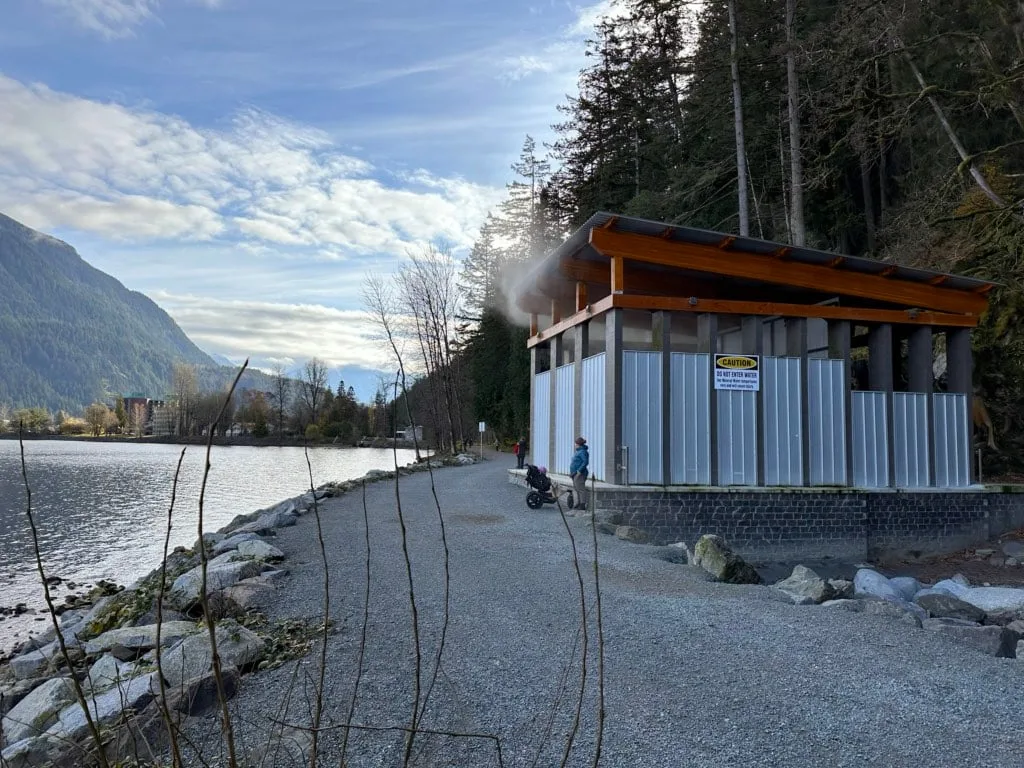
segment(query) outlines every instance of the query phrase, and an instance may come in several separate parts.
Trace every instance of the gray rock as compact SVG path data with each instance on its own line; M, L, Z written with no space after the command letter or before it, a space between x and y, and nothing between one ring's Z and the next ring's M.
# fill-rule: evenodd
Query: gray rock
M964 626L945 623L930 623L925 629L940 633L989 655L1004 658L1014 658L1015 633L1009 631L1002 627L994 626Z
M169 709L193 716L201 714L219 705L219 694L214 673L210 671L202 676L185 681L168 692L168 705ZM236 695L240 682L240 673L234 666L221 667L221 678L225 699L231 699Z
M902 599L908 602L912 602L915 596L923 587L916 578L903 576L900 577L894 577L889 579L890 586L897 591Z
M227 534L223 533L209 532L204 532L202 536L203 541L206 543L208 549L212 548L222 541L227 538ZM198 551L199 547L199 540L198 538L192 547L193 551Z
M265 534L273 531L278 528L287 527L296 524L298 517L294 511L288 512L277 512L273 511L262 515L254 521L241 526L235 529L233 533L246 533Z
M42 682L40 680L32 679L16 680L8 685L0 686L0 716L6 715L10 710L22 700Z
M671 545L658 549L657 556L668 562L681 565L687 565L690 561L688 554L684 548Z
M596 527L598 532L609 535L615 535L618 525L610 522L597 522Z
M90 667L86 677L85 684L92 693L97 693L124 682L135 675L137 668L135 663L128 661L122 661L111 655L105 654Z
M1016 647L1016 659L1024 659L1024 640L1018 640Z
M946 617L960 619L979 623L985 620L985 612L973 605L956 597L946 594L933 592L929 594L918 595L915 602L927 611L931 617Z
M646 532L641 529L631 526L621 525L616 528L615 535L618 538L630 542L643 544L648 542L649 538Z
M894 618L917 627L921 627L923 622L927 617L927 613L922 609L914 604L896 600L874 599L864 599L864 612L868 614Z
M237 547L237 551L239 555L250 557L264 561L271 561L284 559L284 553L275 547L259 539L241 542Z
M852 612L863 612L866 601L862 600L845 598L843 599L835 599L826 601L822 603L822 607L826 607L840 609Z
M834 591L830 584L812 570L802 565L796 565L789 577L776 583L775 587L797 598L805 598L812 603L820 603L834 598ZM805 600L798 602L794 599L797 604L806 604Z
M85 649L87 656L110 652L115 646L134 652L136 657L156 646L157 624L113 629L86 643ZM199 631L200 627L195 622L179 621L172 621L162 624L160 641L163 646L170 645L188 635Z
M57 740L46 737L30 737L11 744L0 753L0 763L6 768L37 768L48 764L66 747Z
M1004 565L1008 567L1015 567L1020 564L1018 559L1013 557L1009 557L1005 559Z
M263 576L252 579L246 579L223 591L224 598L231 601L242 613L254 609L263 603L276 589L273 583L265 580Z
M1005 558L999 555L994 555L989 557L987 561L990 565L997 566L1005 566Z
M953 626L981 626L980 623L957 618L944 617L926 619L922 624L926 629L929 625L942 624Z
M241 534L236 534L224 539L214 546L213 551L214 555L219 555L236 549L242 542L260 539L255 533L243 533Z
M223 561L219 558L230 557L235 553L229 552L209 562L207 568L207 594L232 586L243 579L259 575L263 567L258 561L246 560L235 562ZM201 565L177 577L167 596L167 601L173 607L186 610L199 602L202 588L202 576Z
M273 568L275 569L265 570L258 576L252 577L243 581L258 581L269 584L273 584L281 580L285 577L289 575L289 571L284 568Z
M1006 625L1006 629L1013 632L1017 634L1019 638L1024 638L1024 620L1019 620L1019 619L1011 622Z
M995 550L990 548L984 548L980 549L976 549L974 554L978 557L988 557L995 554Z
M156 676L155 672L132 678L123 684L89 698L88 703L89 709L95 723L101 726L109 725L120 717L124 709L130 708L137 711L145 707L153 698L153 688ZM46 735L65 740L77 741L89 734L88 725L79 703L74 703L61 711L56 722L47 730Z
M44 650L40 649L18 656L12 659L9 664L11 670L15 678L19 680L24 680L35 676L43 672L47 667L50 661L50 656L46 654Z
M829 579L827 583L831 586L836 599L850 599L854 597L854 586L853 581L844 579Z
M164 679L170 688L179 688L189 680L205 676L212 668L212 653L208 633L204 632L187 638L161 655L160 664ZM216 633L218 652L223 666L245 667L257 663L263 652L263 640L253 633L230 619L217 624Z
M855 595L860 597L869 596L889 600L900 601L904 599L902 595L890 582L886 577L871 569L864 568L857 571L854 580Z
M998 611L1024 611L1024 589L1005 587L974 587L965 590L959 597L983 610L987 613Z
M762 580L756 570L731 549L721 537L714 535L704 535L697 542L694 548L694 564L700 567L709 573L719 581L736 584L760 584Z
M1011 540L1003 543L1001 548L1003 553L1006 557L1014 558L1018 560L1024 559L1024 541Z
M54 678L44 683L33 690L2 719L2 731L6 743L12 744L27 738L41 735L57 718L59 712L75 699L74 686L69 678Z

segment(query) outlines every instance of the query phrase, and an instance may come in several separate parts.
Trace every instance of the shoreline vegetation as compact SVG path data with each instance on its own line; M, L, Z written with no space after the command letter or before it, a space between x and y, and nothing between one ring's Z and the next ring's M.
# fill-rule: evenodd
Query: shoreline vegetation
M177 546L146 576L126 587L102 581L87 595L68 595L75 604L56 607L48 600L54 626L0 654L0 711L4 727L0 734L3 765L118 765L141 740L154 754L176 748L183 717L198 715L222 705L238 691L242 674L275 667L306 655L331 622L298 626L294 622L274 623L254 610L259 595L277 588L277 581L288 573L285 555L271 544L276 529L294 525L302 515L313 514L320 526L319 502L402 476L477 463L481 457L463 454L428 457L392 470L374 469L358 478L324 483L292 498L235 518L215 532L203 532L191 549ZM60 579L43 573L42 589Z

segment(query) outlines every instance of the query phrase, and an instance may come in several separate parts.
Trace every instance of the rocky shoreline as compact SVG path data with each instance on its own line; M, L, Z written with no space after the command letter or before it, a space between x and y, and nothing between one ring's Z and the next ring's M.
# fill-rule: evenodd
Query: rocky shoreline
M323 499L345 494L365 484L394 479L396 471L373 470L361 478L325 484L314 490L235 519L215 533L204 533L191 549L177 548L159 568L126 589L103 581L87 596L73 596L59 609L61 637L52 629L23 643L0 668L0 757L7 768L50 765L58 767L89 765L95 758L95 743L82 706L86 704L103 741L108 760L118 760L145 743L155 754L166 747L166 717L176 721L208 711L218 703L212 648L202 610L202 546L206 556L206 602L215 621L223 690L233 697L244 674L305 655L324 628L322 622L308 626L273 626L254 609L288 572L284 554L270 543L277 529L294 525ZM465 454L450 458L435 458L398 469L398 476L475 463L476 458ZM289 739L301 748L305 735L296 733ZM164 569L163 602L157 605ZM261 756L248 756L258 764Z

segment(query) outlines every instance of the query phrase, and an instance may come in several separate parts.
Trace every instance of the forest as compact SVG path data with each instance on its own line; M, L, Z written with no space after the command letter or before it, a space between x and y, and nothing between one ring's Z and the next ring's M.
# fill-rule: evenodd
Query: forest
M524 328L509 317L503 286L519 265L551 248L596 211L602 210L996 280L989 312L974 335L977 390L987 404L996 428L996 448L985 458L989 473L1020 470L1023 435L1020 405L1024 392L1024 332L1018 312L1024 301L1021 282L1024 235L1024 3L1007 0L843 0L709 0L700 4L665 0L617 0L588 43L588 65L580 74L577 91L561 103L555 141L541 148L528 136L504 201L487 220L460 276L466 295L463 359L475 415L509 438L527 429L528 365Z

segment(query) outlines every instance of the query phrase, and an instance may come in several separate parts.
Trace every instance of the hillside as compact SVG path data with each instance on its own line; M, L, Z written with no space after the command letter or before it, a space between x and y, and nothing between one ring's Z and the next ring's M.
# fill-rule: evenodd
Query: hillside
M203 384L228 381L231 373L197 348L166 312L143 294L128 290L117 280L86 263L70 245L35 231L0 213L0 400L16 407L41 405L53 409L75 410L110 393L142 392L155 397L167 391L173 362L182 361L199 365Z

